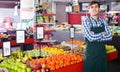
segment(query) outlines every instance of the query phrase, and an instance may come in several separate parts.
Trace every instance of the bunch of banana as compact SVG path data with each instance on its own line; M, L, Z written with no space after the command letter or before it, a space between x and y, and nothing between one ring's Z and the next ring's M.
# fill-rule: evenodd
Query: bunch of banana
M3 60L4 59L1 52L0 54L0 60Z

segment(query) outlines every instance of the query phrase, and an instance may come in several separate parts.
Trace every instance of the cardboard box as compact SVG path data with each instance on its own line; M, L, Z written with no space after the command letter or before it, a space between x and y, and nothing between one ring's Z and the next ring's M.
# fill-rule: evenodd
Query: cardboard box
M80 12L80 5L74 5L73 8L73 12Z

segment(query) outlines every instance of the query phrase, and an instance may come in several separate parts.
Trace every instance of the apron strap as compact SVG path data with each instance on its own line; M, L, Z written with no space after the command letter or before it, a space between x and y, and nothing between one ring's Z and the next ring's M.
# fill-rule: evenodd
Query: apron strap
M90 16L88 16L90 23L91 27L93 27L92 20L91 22Z

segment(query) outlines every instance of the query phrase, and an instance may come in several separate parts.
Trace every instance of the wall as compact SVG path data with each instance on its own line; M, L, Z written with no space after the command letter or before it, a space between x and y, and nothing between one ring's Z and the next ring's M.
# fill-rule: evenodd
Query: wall
M14 16L14 8L0 8L0 23L3 22L4 18L4 17L8 17L8 16L12 18L12 22L20 22L20 20L19 16ZM19 9L18 12L20 11Z
M67 17L67 13L65 11L66 3L64 2L56 2L56 20L58 20L58 23L62 24L60 23L65 22L66 22L68 18Z

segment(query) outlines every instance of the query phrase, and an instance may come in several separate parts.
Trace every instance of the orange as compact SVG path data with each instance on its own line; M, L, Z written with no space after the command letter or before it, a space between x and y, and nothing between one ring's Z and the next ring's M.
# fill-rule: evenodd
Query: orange
M55 68L58 69L61 67L59 65L55 65Z
M55 68L56 67L52 66L51 65L50 70L55 70Z
M65 67L68 65L65 63L62 65Z
M60 66L61 69L63 66L63 64L58 65Z
M72 65L75 63L72 61L71 64Z

